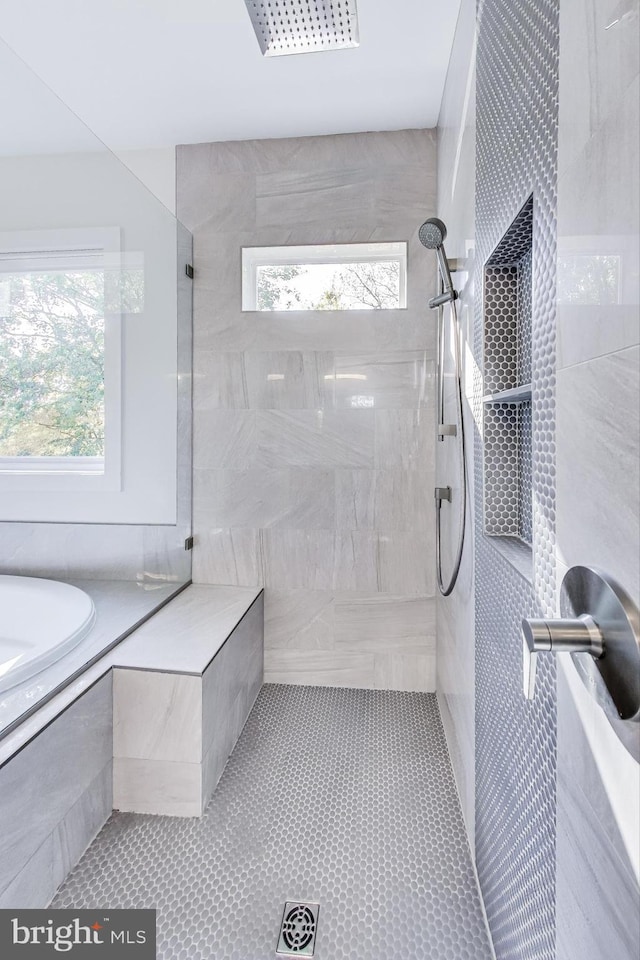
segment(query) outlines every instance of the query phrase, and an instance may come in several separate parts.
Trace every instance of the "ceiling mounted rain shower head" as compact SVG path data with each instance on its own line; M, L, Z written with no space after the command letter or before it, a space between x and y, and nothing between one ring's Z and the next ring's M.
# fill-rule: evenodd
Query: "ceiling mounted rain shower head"
M262 52L267 57L316 52L357 47L359 43L356 0L244 0Z

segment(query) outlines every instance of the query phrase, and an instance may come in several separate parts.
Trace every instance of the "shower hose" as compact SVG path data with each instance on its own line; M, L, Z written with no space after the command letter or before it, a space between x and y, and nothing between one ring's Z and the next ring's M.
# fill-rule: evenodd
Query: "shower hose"
M462 390L461 337L456 298L449 302L452 310L455 372L455 390L457 423L455 436L459 438L460 450L460 478L459 533L452 573L447 583L443 580L442 561L441 526L442 502L441 498L436 498L436 562L438 586L441 594L445 597L449 596L454 588L459 574L463 551L466 525L467 479L467 472ZM444 304L439 307L439 343L438 426L444 423ZM453 508L453 494L449 505Z

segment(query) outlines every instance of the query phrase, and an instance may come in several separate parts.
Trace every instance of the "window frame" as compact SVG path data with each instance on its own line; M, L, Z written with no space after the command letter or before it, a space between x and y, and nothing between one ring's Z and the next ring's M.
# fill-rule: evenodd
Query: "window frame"
M284 311L274 311L260 310L257 305L257 276L259 267L325 264L343 264L363 262L398 262L400 267L399 286L399 306L383 310L407 310L408 241L368 242L333 244L285 245L241 248L242 291L241 308L243 312L267 313ZM342 309L335 312L346 313L359 312L376 309L368 308ZM314 312L306 308L285 312Z
M7 457L0 456L0 488L3 492L54 491L120 491L122 487L122 308L120 297L120 279L122 264L120 228L115 227L0 232L0 274L42 269L47 262L52 269L80 269L93 261L104 271L105 293L104 332L104 412L105 424L104 457L63 456Z

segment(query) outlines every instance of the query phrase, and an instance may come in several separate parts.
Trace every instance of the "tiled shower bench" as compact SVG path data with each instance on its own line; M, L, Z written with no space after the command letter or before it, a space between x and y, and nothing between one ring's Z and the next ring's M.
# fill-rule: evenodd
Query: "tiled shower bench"
M0 743L0 908L44 908L115 808L128 811L198 817L213 792L261 686L263 677L263 593L260 589L192 584L57 694Z
M261 589L217 586L191 585L139 628L119 646L113 673L113 807L122 811L180 816L201 816L215 788L263 682L263 593Z

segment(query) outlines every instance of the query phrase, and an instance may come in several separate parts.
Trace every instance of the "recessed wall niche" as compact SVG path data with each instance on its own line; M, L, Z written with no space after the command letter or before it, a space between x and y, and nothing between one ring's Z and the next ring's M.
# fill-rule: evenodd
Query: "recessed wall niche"
M530 547L532 539L532 468L531 348L532 286L532 236L533 200L530 196L485 264L484 273L484 494L484 526L486 535L511 539L522 546Z

